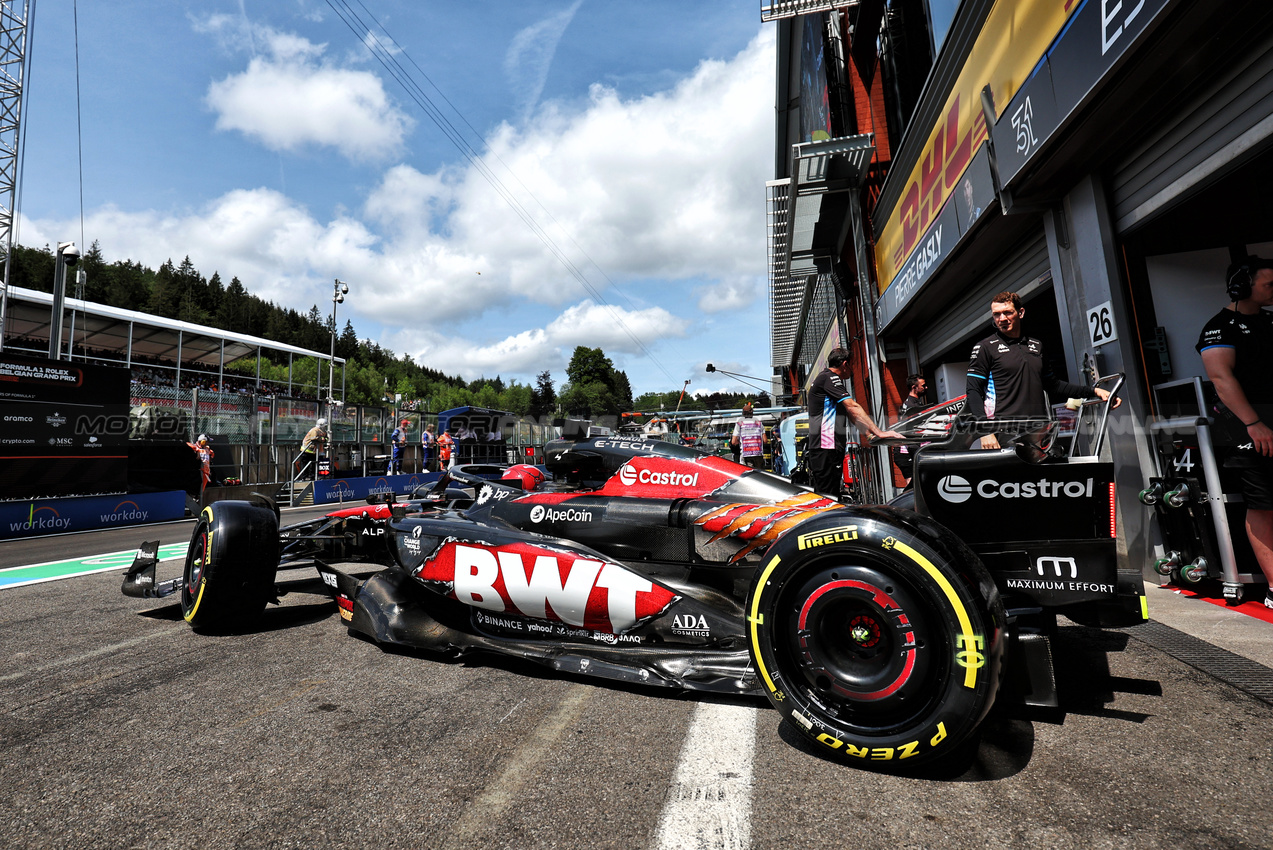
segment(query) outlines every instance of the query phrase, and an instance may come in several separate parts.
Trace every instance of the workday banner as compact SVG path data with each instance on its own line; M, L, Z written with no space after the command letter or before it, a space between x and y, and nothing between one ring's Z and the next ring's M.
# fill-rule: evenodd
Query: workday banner
M357 478L341 478L328 481L317 481L314 486L314 504L328 504L363 500L372 495L381 496L388 494L408 496L420 485L435 482L440 477L440 473L425 473L373 476Z
M185 518L186 494L182 491L165 492L63 499L45 499L0 503L0 539L10 539L175 520Z

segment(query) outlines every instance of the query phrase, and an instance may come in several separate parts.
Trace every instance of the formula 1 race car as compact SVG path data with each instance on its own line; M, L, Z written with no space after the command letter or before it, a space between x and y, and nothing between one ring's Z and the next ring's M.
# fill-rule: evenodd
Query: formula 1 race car
M125 594L152 597L179 594L184 617L198 632L246 629L275 596L278 568L314 567L327 585L349 630L380 643L432 651L454 658L482 651L531 661L560 671L634 683L737 695L763 695L800 734L855 764L894 768L942 759L970 740L995 700L1004 670L1013 673L1015 694L1033 704L1057 705L1047 637L1057 611L1085 623L1119 626L1144 621L1142 582L1116 571L1112 464L1091 458L1030 462L1014 449L992 452L919 450L913 507L844 505L765 472L664 442L587 435L580 430L544 447L551 483L534 467L515 467L494 481L455 471L410 500L364 504L279 530L277 509L267 499L216 502L202 512L180 578L155 582L155 544L146 544L123 581Z

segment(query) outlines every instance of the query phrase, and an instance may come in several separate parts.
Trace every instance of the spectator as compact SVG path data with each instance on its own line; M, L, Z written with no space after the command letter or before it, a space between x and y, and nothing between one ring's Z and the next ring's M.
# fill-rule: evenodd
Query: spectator
M742 407L742 415L735 423L730 441L731 447L737 455L741 455L742 462L753 468L762 469L764 465L765 430L763 424L753 416L753 405L749 402L745 402Z

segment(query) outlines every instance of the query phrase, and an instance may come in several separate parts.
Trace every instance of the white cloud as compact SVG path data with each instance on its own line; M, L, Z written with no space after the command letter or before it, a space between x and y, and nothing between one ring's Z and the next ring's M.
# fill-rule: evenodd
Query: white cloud
M254 55L245 70L210 84L205 103L217 114L216 129L240 132L271 150L292 152L311 147L331 147L353 161L385 159L402 151L404 138L415 122L391 103L380 79L371 72L339 67L322 58L327 45L316 45L300 36L263 27L253 27L227 16L213 16L198 24L205 31L224 36L237 33L261 55Z
M415 360L450 374L458 374L469 380L485 376L532 373L548 369L562 372L577 346L600 347L610 356L639 353L639 348L625 332L625 327L648 345L662 339L684 337L690 322L675 317L661 307L630 311L585 300L567 308L541 328L526 330L486 344L469 336L451 337L423 322L419 328L399 332L390 348L410 352Z
M735 276L698 289L698 308L705 313L734 312L751 306L764 292L766 279L753 276Z
M649 349L699 335L709 327L695 311L715 312L724 328L729 311L755 311L765 272L764 184L772 157L773 28L766 27L746 49L729 61L706 61L670 91L631 100L596 85L586 106L575 111L549 104L524 126L503 125L492 135L487 161L570 262L585 273L594 290L583 287L479 172L465 162L427 171L403 163L388 167L358 210L323 220L273 188L240 188L195 208L159 212L102 207L88 214L84 231L112 258L130 258L151 266L188 255L203 273L239 277L255 295L302 311L329 302L333 276L355 287L341 311L363 334L379 323L382 343L450 374L478 375L562 368L576 345L599 346L633 364L643 356L624 326ZM385 151L401 142L406 119L390 107L375 76L325 65L323 45L258 27L254 42L262 52L245 71L212 85L221 120L278 148L331 143L351 156ZM23 235L78 232L78 222L27 221ZM241 20L203 20L204 30L224 34Z
M743 279L763 276L765 268L764 184L772 140L772 34L768 29L731 62L706 62L672 91L629 101L602 87L594 87L588 107L576 114L546 107L532 125L520 128L504 125L493 134L485 161L501 182L497 189L475 168L449 169L425 176L404 165L390 171L369 198L363 214L386 222L386 211L394 213L386 252L427 289L429 309L445 319L472 315L481 305L513 296L555 306L590 295L523 219L532 218L561 253L601 292L611 280L734 281L715 295L715 309L741 309L755 295ZM649 296L638 287L626 286L628 299ZM504 194L519 198L520 209L510 208ZM622 296L606 299L626 304Z

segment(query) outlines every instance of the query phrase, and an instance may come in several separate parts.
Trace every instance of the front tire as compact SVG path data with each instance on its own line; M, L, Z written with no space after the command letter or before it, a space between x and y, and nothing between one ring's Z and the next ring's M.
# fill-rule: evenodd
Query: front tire
M791 529L773 546L752 584L748 600L748 630L752 657L770 702L801 734L842 758L873 766L899 768L953 756L989 711L997 691L1005 640L1005 616L996 586L976 556L951 533L933 522L885 508L827 513Z
M278 518L272 510L246 501L225 500L213 503L201 512L185 559L184 582L180 598L183 617L195 630L228 631L248 626L256 620L274 594L274 585L279 557Z

